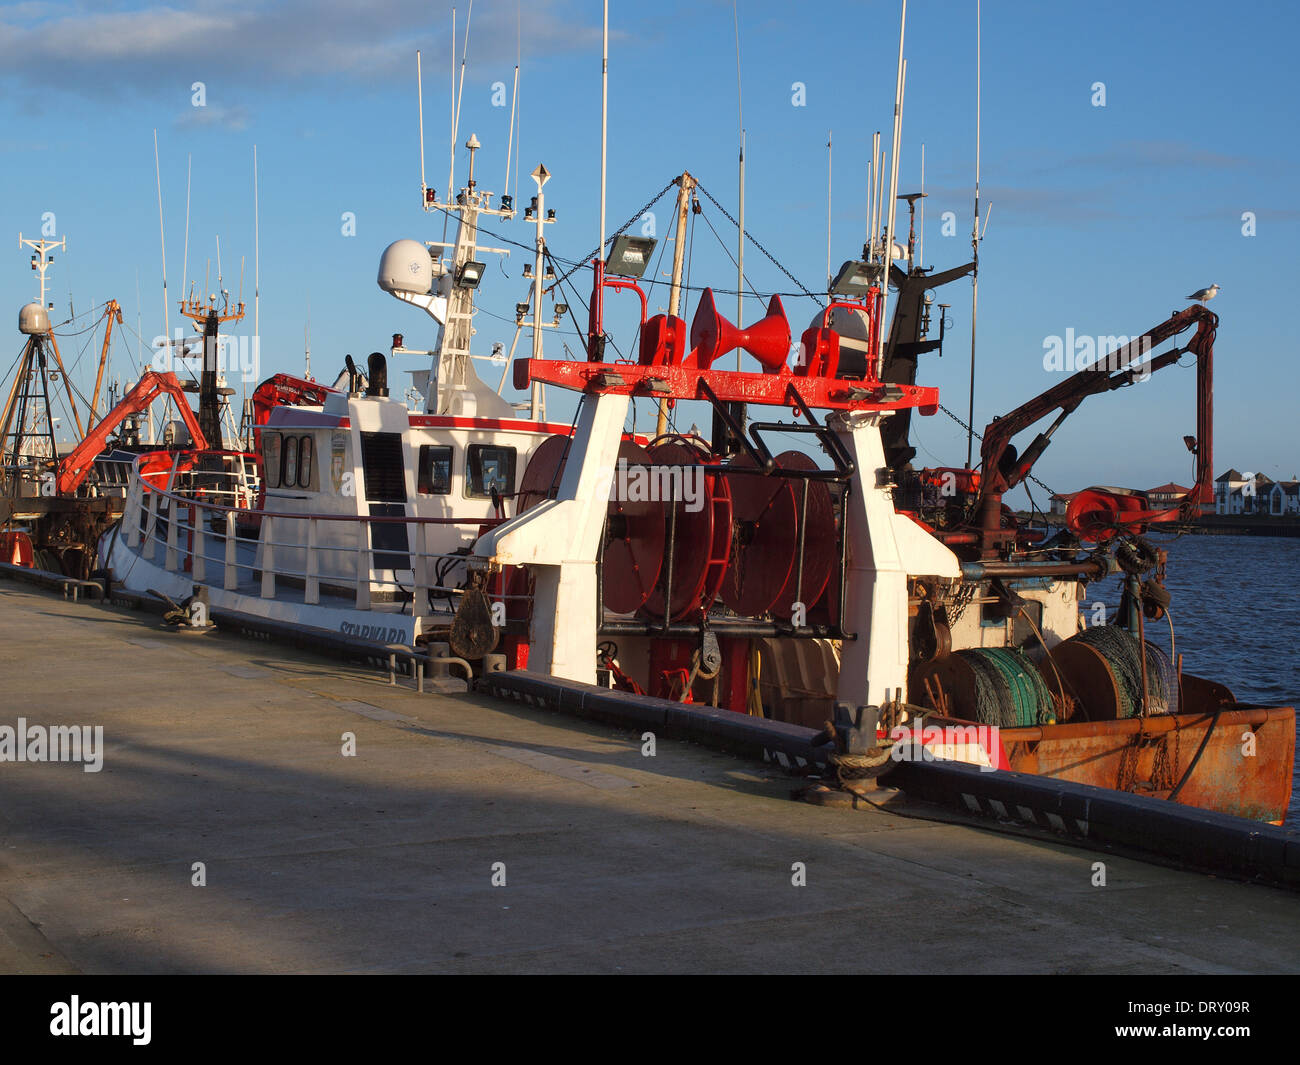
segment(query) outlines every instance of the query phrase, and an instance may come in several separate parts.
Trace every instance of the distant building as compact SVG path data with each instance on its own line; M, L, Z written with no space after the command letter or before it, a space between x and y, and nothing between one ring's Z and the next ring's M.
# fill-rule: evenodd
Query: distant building
M1214 483L1214 515L1227 516L1300 516L1300 478L1294 475L1290 480L1276 481L1261 473L1242 472L1233 468L1219 476ZM1145 490L1149 510L1167 510L1177 507L1193 489L1173 482ZM1064 517L1071 502L1080 492L1054 493L1050 498L1049 514ZM1202 513L1211 513L1207 504L1200 509Z
M1176 506L1187 496L1191 489L1171 482L1146 491L1151 509L1168 509Z
M1268 497L1268 506L1267 513L1273 516L1289 516L1300 515L1300 481L1293 476L1292 480L1274 482Z
M1050 504L1049 511L1051 515L1064 516L1070 502L1078 493L1074 492L1072 493L1063 493L1053 494L1050 498Z
M1215 514L1226 516L1254 516L1272 513L1272 499L1276 482L1264 474L1238 471L1231 469L1215 479Z

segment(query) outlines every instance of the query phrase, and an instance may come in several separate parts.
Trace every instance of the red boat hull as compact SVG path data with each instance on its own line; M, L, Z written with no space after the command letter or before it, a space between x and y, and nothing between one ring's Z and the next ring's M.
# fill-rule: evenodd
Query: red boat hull
M1210 712L1005 729L1000 734L1011 770L1167 799L1186 775L1176 802L1260 821L1282 823L1291 799L1296 736L1293 707L1250 707L1237 704L1232 709Z

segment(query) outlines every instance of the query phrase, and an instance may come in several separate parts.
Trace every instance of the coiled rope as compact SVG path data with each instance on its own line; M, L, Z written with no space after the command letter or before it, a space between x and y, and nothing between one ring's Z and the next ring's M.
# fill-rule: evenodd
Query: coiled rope
M1138 716L1142 711L1142 665L1138 655L1138 640L1122 626L1104 625L1085 630L1070 639L1090 645L1106 660L1118 683L1121 704L1120 717ZM1178 713L1178 691L1176 670L1168 654L1157 645L1146 641L1148 685L1148 712L1157 704L1163 704L1169 714Z
M978 722L1005 728L1051 723L1055 718L1054 703L1049 689L1040 671L1022 650L1015 648L979 648L960 651L956 654L970 665L975 679L976 697L975 715Z

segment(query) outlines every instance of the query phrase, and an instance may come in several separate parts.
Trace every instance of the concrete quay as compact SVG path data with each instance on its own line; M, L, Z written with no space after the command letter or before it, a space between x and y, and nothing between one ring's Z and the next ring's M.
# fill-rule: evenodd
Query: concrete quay
M0 761L0 973L314 973L527 972L1216 973L1300 971L1300 906L1292 893L881 810L824 809L790 800L799 782L781 770L663 738L646 758L639 735L476 695L420 695L378 673L268 642L168 631L156 617L0 581L0 729L103 726L100 771L72 762ZM1094 886L1096 861L1105 861L1106 886Z

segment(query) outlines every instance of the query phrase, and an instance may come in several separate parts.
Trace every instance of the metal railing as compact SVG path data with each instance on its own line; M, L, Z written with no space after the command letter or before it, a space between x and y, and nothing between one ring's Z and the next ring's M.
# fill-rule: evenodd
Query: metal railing
M370 611L378 600L410 605L413 617L452 612L465 587L455 579L467 575L470 540L458 551L439 550L439 531L469 526L477 536L505 518L380 516L286 512L235 504L237 500L256 497L255 456L225 452L221 468L177 454L168 467L159 463L160 452L143 455L135 461L122 524L127 548L172 573L189 573L193 581L233 591L252 585L261 599L277 599L280 584L302 588L304 604L319 605L323 595L350 598L356 609ZM531 600L526 594L508 594L505 579L487 593L492 601ZM380 529L402 529L405 539L390 534L375 536ZM434 609L436 600L446 601L447 611ZM377 578L376 571L389 571L393 579Z

